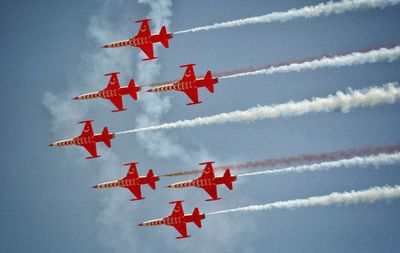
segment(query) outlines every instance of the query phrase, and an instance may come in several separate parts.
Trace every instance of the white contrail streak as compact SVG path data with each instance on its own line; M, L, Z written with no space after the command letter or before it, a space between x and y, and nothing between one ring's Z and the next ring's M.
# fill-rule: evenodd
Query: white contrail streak
M197 118L189 120L182 120L170 123L165 123L160 125L134 129L115 133L118 134L123 134L164 129L183 128L200 126L214 124L221 124L231 122L251 122L257 120L270 119L282 117L297 116L303 115L308 113L329 112L335 110L339 110L344 113L348 112L353 109L361 107L371 107L384 104L394 104L400 97L400 89L396 81L379 87L374 87L367 89L357 90L353 90L349 88L347 94L339 91L334 95L330 95L322 98L314 98L310 100L305 100L298 102L289 102L281 104L269 106L258 106L242 111L239 110L231 112L218 114L211 116Z
M356 157L348 159L344 159L335 161L319 163L315 164L298 166L279 169L272 170L268 170L256 172L237 175L238 177L245 176L268 175L274 175L290 173L300 173L304 172L323 171L338 168L367 167L372 166L376 167L388 165L392 165L396 163L400 162L400 153L396 153L392 154L380 154L363 157Z
M350 11L371 9L380 8L382 9L388 6L393 6L400 3L400 0L343 0L339 2L333 2L331 1L313 6L308 6L298 9L293 9L283 12L275 12L264 15L229 21L220 23L216 23L212 25L199 27L176 32L173 34L178 34L191 32L195 32L225 28L231 28L246 25L261 23L286 22L298 18L309 18L318 17L323 15L326 16L332 14L339 14Z
M280 201L267 204L257 205L253 205L245 207L242 207L207 213L207 215L219 214L237 212L262 211L266 211L274 209L287 209L291 210L296 208L305 207L309 207L318 206L358 204L363 203L373 203L378 200L388 200L398 198L400 197L400 186L386 186L384 187L374 187L366 190L360 191L354 191L339 193L335 192L328 195L319 196L302 199L298 199L285 201Z
M298 72L306 70L313 70L321 68L328 68L348 66L353 66L360 65L368 63L373 63L385 61L391 62L400 58L400 45L392 48L382 48L365 52L355 52L350 54L330 57L324 57L320 59L313 60L300 63L291 63L291 64L274 67L274 66L263 69L243 72L239 73L235 73L230 75L219 77L219 79L230 78L235 78L244 76L266 74L264 75L268 75L277 73Z

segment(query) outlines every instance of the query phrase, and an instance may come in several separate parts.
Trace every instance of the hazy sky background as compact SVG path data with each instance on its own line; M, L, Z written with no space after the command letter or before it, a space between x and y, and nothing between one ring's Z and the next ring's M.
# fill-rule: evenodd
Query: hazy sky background
M117 136L111 149L105 149L103 144L98 145L101 159L85 160L86 153L79 147L49 148L48 143L77 135L83 130L77 121L94 118L93 128L97 133L105 126L114 131L248 108L257 105L276 104L332 94L347 87L362 88L400 80L400 62L369 64L360 66L220 80L213 95L204 90L200 90L201 106L185 106L188 100L182 93L149 94L140 92L138 102L124 96L125 112L111 113L112 103L101 100L75 102L71 97L104 88L109 80L103 74L119 70L121 85L127 85L129 79L134 78L138 84L144 81L161 81L181 78L183 72L179 65L196 62L196 73L202 75L209 69L216 72L282 62L327 54L346 53L375 47L400 43L400 6L377 10L360 11L309 19L298 19L284 23L263 24L177 35L171 40L169 49L159 48L157 62L140 62L137 48L101 49L103 44L128 38L137 33L138 25L132 21L150 16L157 25L169 23L169 30L174 31L315 4L319 1L150 1L100 1L11 1L3 3L0 11L2 92L1 109L1 196L0 220L2 227L0 242L4 252L176 252L399 252L400 202L396 201L357 205L304 208L291 211L278 210L263 212L216 215L205 218L202 230L190 224L188 230L192 237L185 240L175 240L176 231L169 227L136 227L137 223L171 214L170 200L185 199L185 212L191 212L196 205L204 212L298 198L400 183L398 166L386 166L379 169L339 169L326 172L240 178L231 193L222 185L219 190L222 200L215 202L205 202L206 194L198 189L168 189L163 186L185 178L160 179L156 192L143 186L144 201L130 202L130 191L123 189L90 189L92 185L125 176L127 170L121 164L139 160L139 174L145 174L150 167L159 174L193 168L201 161L215 160L217 165L369 146L399 143L400 104L360 109L345 114L336 112L260 121L248 124L236 123L148 133Z

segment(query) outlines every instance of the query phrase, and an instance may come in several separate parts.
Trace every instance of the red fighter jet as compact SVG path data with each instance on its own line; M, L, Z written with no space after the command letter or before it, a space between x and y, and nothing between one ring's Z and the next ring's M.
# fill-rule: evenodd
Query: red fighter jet
M166 187L174 188L193 187L203 188L212 198L205 201L212 201L222 199L218 197L217 188L217 184L225 184L229 190L232 190L233 188L232 182L236 181L236 176L232 176L229 169L226 169L222 177L216 177L214 173L213 166L211 165L215 162L205 162L198 165L206 165L201 176L199 178L191 180L175 183Z
M123 187L129 189L136 198L129 200L133 201L145 199L141 193L141 185L148 184L154 191L156 188L156 182L159 181L159 177L154 175L152 169L149 170L147 176L140 177L138 174L136 165L139 162L132 162L123 165L130 166L127 174L124 178L120 179L95 185L91 188L102 188Z
M140 90L140 87L137 87L133 79L131 79L128 85L124 87L120 87L118 76L119 72L110 73L104 75L106 76L111 76L107 87L100 91L81 95L74 98L76 100L93 99L98 98L109 99L118 109L111 112L117 112L127 110L123 106L123 101L121 96L129 94L134 100L137 100L137 94Z
M51 146L61 146L74 145L83 146L92 156L85 158L88 159L100 157L97 153L96 142L103 142L107 147L111 147L111 139L115 138L115 134L109 132L107 127L104 128L101 134L94 134L94 132L91 123L94 120L87 120L85 121L79 122L80 124L85 123L85 125L81 135L71 139L58 141L48 145Z
M205 214L201 213L197 207L194 210L192 214L185 214L182 205L183 200L175 201L169 203L171 204L175 204L174 210L173 210L171 215L163 218L148 221L138 224L138 226L146 226L167 225L172 226L182 235L175 238L178 239L187 238L191 236L187 234L187 230L186 223L192 222L197 225L197 227L202 228L201 220L205 219Z
M149 23L150 19L140 20L134 22L138 23L142 23L139 31L137 35L127 40L120 41L105 45L104 48L111 48L129 46L138 47L146 54L148 58L142 60L152 60L158 58L154 56L153 44L159 42L166 48L169 48L169 41L174 35L167 33L166 27L162 26L159 34L152 35L150 30Z
M218 82L217 78L212 77L211 71L208 71L203 79L196 79L193 66L196 64L189 64L180 66L181 68L186 67L186 70L182 79L179 81L160 87L150 89L146 92L160 92L174 90L184 92L193 102L186 105L192 105L202 103L198 97L198 88L202 87L206 87L210 93L214 93L214 85Z

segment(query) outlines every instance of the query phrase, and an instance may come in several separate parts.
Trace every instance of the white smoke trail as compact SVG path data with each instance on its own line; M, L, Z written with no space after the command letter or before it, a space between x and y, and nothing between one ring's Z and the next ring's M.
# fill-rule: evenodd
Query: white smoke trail
M161 131L151 134L144 132L137 135L137 140L142 148L146 149L148 154L153 157L161 158L165 159L172 158L189 163L194 156L201 160L203 156L207 157L207 150L202 148L195 150L185 146L174 139L174 136L168 135ZM139 114L135 116L135 126L139 128L148 125L160 124L161 118L170 110L171 106L169 97L160 97L153 93L143 92L141 101L138 101L142 110ZM152 28L155 34L159 31L163 25L169 26L172 15L172 0L139 0L139 2L150 6L151 10L147 17L151 19ZM137 70L136 81L139 83L152 83L160 75L162 66L160 60L154 61L141 61L144 55L138 57L140 60L137 64ZM160 45L155 43L155 51L157 56L157 50Z
M291 63L291 64L274 67L269 67L264 69L242 72L220 77L220 79L229 78L235 78L243 76L256 75L264 74L267 75L277 73L298 72L306 70L313 70L321 68L328 68L348 66L353 66L360 65L368 63L373 63L385 61L391 62L400 58L400 45L392 48L382 48L365 52L355 52L350 54L338 56L328 57L324 57L320 59L313 60L300 63Z
M144 98L139 101L139 104L142 110L135 118L136 126L140 128L144 124L159 124L162 116L170 110L171 106L169 98L165 97L162 98L151 93L143 93ZM178 143L174 143L170 137L161 132L159 132L154 135L143 133L137 136L137 139L141 146L147 150L149 155L156 156L160 156L164 158L173 157L180 157L176 154L182 154L182 148ZM139 3L145 4L150 6L151 10L147 17L151 19L152 29L154 33L158 33L163 25L169 27L170 21L172 14L172 2L169 0L139 0ZM156 78L161 74L161 61L141 61L143 54L140 52L137 67L136 81L139 83L145 83L154 82ZM159 44L155 44L154 50L156 55L158 54Z
M360 191L354 191L339 193L335 192L328 195L312 197L303 199L299 199L284 201L280 201L272 203L259 205L253 205L245 207L242 207L207 213L207 215L219 214L237 212L262 211L266 211L274 209L287 209L291 210L296 208L305 207L309 207L318 206L358 204L363 203L367 203L371 204L378 200L388 200L398 198L400 198L400 186L387 186L383 187L374 187L366 190Z
M350 11L371 9L380 8L382 9L388 6L393 6L400 3L400 0L344 0L339 2L333 2L331 1L313 6L307 6L300 9L293 9L283 12L275 12L260 16L253 17L229 21L220 23L216 23L212 25L199 27L180 31L173 33L176 34L204 31L225 28L231 28L246 25L261 23L286 22L298 18L312 18L324 15L325 16L333 14L341 14Z
M348 159L344 159L336 161L326 162L308 165L304 165L272 170L268 170L256 172L237 175L239 177L245 176L268 175L274 175L290 173L298 173L307 172L328 170L338 168L367 167L372 166L377 167L387 165L392 165L396 163L400 162L400 153L396 153L392 154L379 154L370 156L362 157L356 157Z
M335 110L339 110L345 113L353 109L361 107L371 107L383 104L394 104L400 97L400 89L397 82L385 84L381 87L373 87L368 89L358 90L353 90L349 88L347 94L339 91L335 95L331 95L321 98L314 98L311 100L305 100L298 102L289 102L282 104L267 106L258 106L242 111L236 111L218 114L211 116L197 118L189 120L182 120L170 123L166 123L159 125L129 130L115 133L118 135L130 133L166 129L193 127L214 124L221 124L231 122L251 122L257 120L269 119L282 117L297 116L303 115L307 113L328 112Z

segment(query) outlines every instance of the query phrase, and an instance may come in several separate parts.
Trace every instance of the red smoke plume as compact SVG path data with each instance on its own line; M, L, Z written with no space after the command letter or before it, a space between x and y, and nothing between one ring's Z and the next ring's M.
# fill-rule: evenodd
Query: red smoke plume
M294 60L290 60L276 64L270 64L256 67L252 67L234 70L230 71L226 71L220 72L215 74L215 77L219 78L242 73L252 72L260 70L268 69L274 67L274 68L286 65L297 63L302 63L315 60L325 58L323 57L330 58L336 56L341 56L349 54L355 51L349 51L347 52L343 52L340 54L327 54L300 59ZM357 52L361 53L366 52L384 47L389 48L387 49L393 48L398 45L394 43L391 43L387 45L377 45L362 49L357 51ZM172 80L168 81L161 82L141 85L142 86L147 86L152 87L157 86L161 86L173 83L180 80ZM200 79L204 76L199 76Z
M244 163L227 165L220 166L215 168L215 171L228 169L235 170L252 169L260 167L271 167L281 165L285 166L289 165L313 162L331 161L335 160L351 158L357 156L365 156L377 154L382 153L392 153L400 151L400 144L393 144L395 145L382 146L378 146L372 147L372 146L360 148L346 150L315 154L305 154L297 156L290 157L286 157L274 159L267 159L253 162L249 161ZM170 177L181 176L201 173L203 169L197 169L195 170L191 170L180 172L161 175L159 176Z

